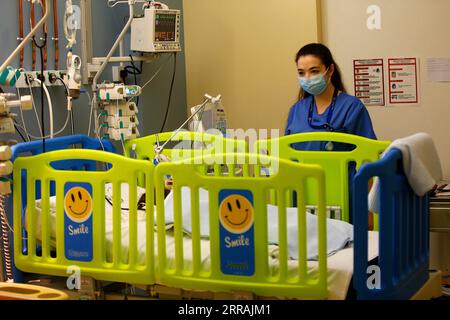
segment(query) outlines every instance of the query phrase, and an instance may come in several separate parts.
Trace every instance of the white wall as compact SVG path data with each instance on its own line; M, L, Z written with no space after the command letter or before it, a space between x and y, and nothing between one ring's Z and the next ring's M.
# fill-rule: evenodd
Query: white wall
M294 61L296 52L305 44L318 41L320 35L318 17L318 0L284 0L280 2L268 0L184 0L185 38L187 89L188 105L191 107L202 102L205 92L213 95L222 94L224 106L226 110L230 128L239 129L269 129L276 128L284 130L290 108L295 102L298 95L298 87L296 65Z
M450 21L449 17L450 7L450 0L322 0L323 39L325 44L330 47L343 73L345 83L348 91L354 94L353 81L353 59L358 58L403 57L418 56L421 60L420 65L421 81L420 85L421 97L420 105L413 106L409 105L390 107L372 107L368 108L374 123L374 127L379 139L392 140L419 132L426 132L431 134L438 148L444 172L444 178L450 181L450 83L434 83L428 81L426 70L426 57L450 57ZM370 31L367 27L366 22L369 16L366 12L369 5L377 5L381 7L382 26L381 30Z

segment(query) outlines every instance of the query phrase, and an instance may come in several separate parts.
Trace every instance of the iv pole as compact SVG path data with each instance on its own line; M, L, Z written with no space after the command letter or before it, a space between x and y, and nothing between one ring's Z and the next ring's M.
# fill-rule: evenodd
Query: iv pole
M164 148L178 133L181 129L199 113L204 110L205 107L208 102L215 103L220 100L221 96L221 95L216 96L218 97L213 97L207 94L204 95L205 99L204 101L196 111L178 128L165 143L161 146L159 146L159 139L157 145L155 148L156 157L159 159Z

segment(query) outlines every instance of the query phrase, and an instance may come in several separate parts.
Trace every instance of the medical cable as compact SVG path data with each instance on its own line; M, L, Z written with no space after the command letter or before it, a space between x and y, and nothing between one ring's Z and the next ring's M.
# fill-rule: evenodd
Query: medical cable
M99 141L101 145L103 151L105 151L104 144L103 146L102 140L100 136L100 132L102 129L102 127L98 125L99 120L102 115L103 114L99 114L97 118L96 119L96 123L97 129L95 133L97 138Z
M56 77L56 79L60 81L63 85L65 88L65 93L67 101L67 109L70 113L71 121L71 134L74 135L75 133L75 128L73 115L72 102L72 97L70 97L70 93L69 89L66 84L61 77Z
M27 133L26 123L25 123L23 111L21 107L20 106L19 110L23 126L24 126L25 130L25 134L27 134L28 142L31 141L31 140L28 134ZM21 96L19 87L16 86L16 87L18 98L22 97ZM21 136L24 140L24 142L26 141L15 125L16 130ZM16 84L18 79L17 76L17 72L15 75L16 82ZM24 69L22 68L21 67L20 72L23 72Z
M70 110L71 126L71 134L74 135L75 135L75 128L73 114L73 110Z
M38 112L37 114L37 109L35 104L33 92L31 86L31 81L28 81L28 87L30 91L30 95L31 97L33 110L37 121L38 127L40 132L42 131L40 122Z
M49 110L50 124L50 138L54 138L54 122L53 111L53 107L50 94L47 87L46 86L41 80L37 79L33 79L32 81L34 81L41 85L43 91L44 91L47 98L48 106ZM43 96L42 94L41 101L42 105L41 112L42 136L44 137L45 132L44 131L44 125L43 123L44 119Z
M13 280L12 264L12 260L10 252L9 235L9 231L12 230L11 226L9 225L8 220L6 215L5 204L5 196L0 194L0 214L2 234L3 250L3 254L5 262L5 271L7 279L7 282Z
M194 132L198 132L198 130L200 126L203 116L205 108L202 108L202 110L197 118L197 120L192 119L192 121L196 121L197 123L194 122ZM193 140L191 143L191 150L192 148L193 150L195 141ZM198 105L194 107L194 111L195 110L200 107L202 106L200 105ZM202 142L202 149L206 144Z
M44 78L44 55L43 48L45 48L47 44L47 35L45 31L44 33L43 44L38 44L34 35L33 38L33 42L37 48L39 48L40 52L41 68L41 72L39 76L40 85L41 91L41 115L42 137L43 135L42 142L42 149L44 154L46 152L45 137L44 138L45 132L44 107L44 90L47 95L47 99L49 100L49 108L52 108L51 103L51 99L47 89L45 91ZM51 136L53 139L53 114L52 109L50 112L51 122L50 126L51 130Z
M157 146L155 149L157 156L159 156L163 150L166 145L177 135L179 131L181 131L183 127L187 124L200 112L204 109L207 103L216 99L218 99L207 95L205 95L205 99L204 101L196 111L182 124L178 129L173 132L169 139L168 138L162 146Z
M125 154L125 150L124 139L122 138L120 139L122 147L123 151L122 149L123 153L121 154Z
M145 3L150 2L152 1L144 0L129 0L119 1L111 0L107 0L107 3L108 7L112 8L119 4L126 4L130 2L131 1L133 1L133 5L135 3Z
M17 121L14 119L13 118L14 126L16 131L21 137L24 143L25 142L30 142L30 138L28 135L28 140L26 139L25 138L22 133L19 129Z
M170 88L168 102L164 119L161 129L160 128L159 132L162 133L165 127L167 121L171 103L173 91L174 83L176 74L177 64L177 54L178 53L174 52L174 62L173 73Z
M88 97L90 102L91 102L91 107L89 119L88 134L86 135L90 136L91 132L92 119L93 115L94 107L94 102L92 98L91 100L91 97L87 91L85 91L85 93ZM95 97L94 98L95 100Z
M18 124L16 124L17 126L23 130L24 130L28 137L29 137L36 139L48 138L52 136L41 136L39 137L31 135L28 131L24 120L23 115L22 109L20 109L22 118L23 126L23 127ZM32 90L31 85L29 82L28 85L30 91L33 108L37 119L39 130L40 130L42 135L42 131L40 124L39 117L37 113ZM70 116L68 113L66 120L66 121L62 129L55 133L54 135L58 135L64 131L67 126L68 121ZM69 91L66 85L63 80L59 77L55 78L62 82L66 90L66 96L68 96L69 92ZM68 100L68 112L71 111L70 103ZM39 83L41 81L38 79L33 79L33 81L35 81ZM49 95L47 95L47 98L49 98ZM18 91L19 93L19 89L17 89ZM52 111L50 114L52 115ZM48 102L51 103L51 101ZM53 122L52 119L51 122ZM48 89L47 92L48 94Z
M70 118L70 113L68 110L65 122L62 128L58 131L54 133L54 136L56 136L62 133L66 128L69 122ZM50 135L44 136L35 136L27 132L27 136L28 135L33 139L39 140L44 139L49 139L51 138ZM25 130L24 127L18 124L19 125L17 125L20 129Z
M135 66L134 60L132 55L129 55L129 58L130 56L132 66L129 66L125 67L126 73L134 76L134 81L136 86L138 85L137 80L137 75L141 75L142 73L142 64L143 62L141 60L141 67L140 69ZM140 97L138 96L137 98L136 105L139 106ZM134 71L129 71L129 69L133 70Z
M163 68L168 62L170 59L168 58L158 69L153 75L141 88L141 90L142 90L153 81ZM128 102L132 102L136 97L132 97Z

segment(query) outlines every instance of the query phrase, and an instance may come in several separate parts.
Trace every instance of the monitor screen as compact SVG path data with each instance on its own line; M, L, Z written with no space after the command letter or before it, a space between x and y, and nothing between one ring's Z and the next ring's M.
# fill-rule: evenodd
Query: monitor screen
M155 19L155 41L164 42L172 42L176 40L177 14L156 14Z

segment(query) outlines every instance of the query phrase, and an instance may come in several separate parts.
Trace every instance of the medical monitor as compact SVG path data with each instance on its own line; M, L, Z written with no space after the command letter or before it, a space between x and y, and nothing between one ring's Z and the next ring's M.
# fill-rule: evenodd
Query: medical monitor
M143 52L174 52L181 51L180 38L180 10L164 9L158 9L153 7L145 9L143 16L134 18L131 27L131 50Z

